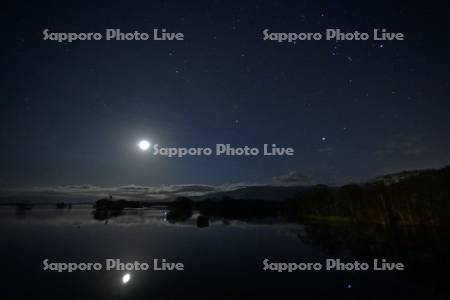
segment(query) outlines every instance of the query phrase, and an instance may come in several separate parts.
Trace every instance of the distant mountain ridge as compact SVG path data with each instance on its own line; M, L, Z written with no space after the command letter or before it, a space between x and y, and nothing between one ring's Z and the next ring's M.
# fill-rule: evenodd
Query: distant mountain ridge
M235 199L260 200L285 200L291 198L304 191L310 188L310 186L278 186L265 185L261 186L252 186L239 188L231 191L215 192L207 194L202 196L190 197L195 200L212 199L217 199L219 200L225 197L229 197Z
M256 186L242 187L235 190L211 193L201 196L191 198L195 200L213 199L217 199L219 200L225 197L236 199L259 200L284 200L293 198L304 192L325 185L317 184L319 185L299 186L278 186L268 185ZM382 183L387 186L407 181L407 180L418 177L418 178L425 177L436 176L440 177L445 175L450 170L450 166L439 169L432 169L414 170L398 172L376 177L374 179L356 184L363 186L367 184L373 184ZM334 187L328 187L332 189Z

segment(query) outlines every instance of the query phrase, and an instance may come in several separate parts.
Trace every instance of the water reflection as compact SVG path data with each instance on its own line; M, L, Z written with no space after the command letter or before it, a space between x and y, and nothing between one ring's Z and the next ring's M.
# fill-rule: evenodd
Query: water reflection
M126 275L125 273L122 277L122 283L124 284L126 284L130 281L131 277L131 276L128 272Z
M366 226L348 223L297 223L278 216L230 218L209 216L194 210L171 210L167 208L153 208L94 211L90 206L81 207L75 206L70 209L57 209L53 207L34 207L18 214L16 208L0 208L0 233L7 246L0 249L0 254L7 262L3 270L12 275L7 280L12 292L10 299L19 299L18 292L29 297L33 293L18 289L18 283L24 275L34 290L49 289L48 282L57 282L61 292L47 298L61 298L65 291L76 287L89 298L150 298L159 299L192 297L210 299L210 294L221 294L216 298L231 299L242 297L247 299L277 297L284 289L307 297L313 295L322 298L341 296L349 298L362 298L369 290L375 298L416 297L414 296L442 298L450 294L450 260L448 256L450 248L450 235L447 229L412 226L398 227ZM285 274L261 272L261 261L268 257L277 261L293 261L297 262L320 261L330 256L347 260L371 261L376 257L404 263L408 269L402 273L376 272L295 273ZM179 273L167 272L141 272L134 274L119 272L98 272L63 274L42 272L40 263L46 256L55 261L100 261L106 258L119 258L124 261L148 261L154 258L164 258L185 263L187 270ZM132 281L133 289L114 290L114 286L129 285ZM202 297L195 294L200 290L209 292ZM96 297L88 294L94 291ZM171 297L166 294L169 288Z

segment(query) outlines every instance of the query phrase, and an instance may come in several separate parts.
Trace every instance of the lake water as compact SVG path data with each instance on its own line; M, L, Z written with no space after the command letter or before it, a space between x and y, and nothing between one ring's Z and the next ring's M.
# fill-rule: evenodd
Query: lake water
M389 228L343 224L297 224L278 219L258 219L242 221L224 220L211 220L201 228L197 226L197 214L182 222L171 223L166 220L166 211L162 209L128 210L121 215L107 219L94 218L91 207L76 206L71 209L56 209L52 207L36 207L31 210L18 210L13 207L0 207L1 267L2 299L230 299L279 299L288 298L389 299L417 298L450 299L450 238L448 231L413 227L401 228ZM391 262L400 262L405 265L406 271L299 271L289 272L263 271L263 260L268 259L272 262L325 262L330 257L346 262L358 261L372 263L373 259L386 259ZM69 273L43 270L44 259L54 262L103 262L108 258L117 258L124 262L152 262L154 258L183 263L185 271L80 271ZM127 273L131 274L129 282L124 284L121 279Z

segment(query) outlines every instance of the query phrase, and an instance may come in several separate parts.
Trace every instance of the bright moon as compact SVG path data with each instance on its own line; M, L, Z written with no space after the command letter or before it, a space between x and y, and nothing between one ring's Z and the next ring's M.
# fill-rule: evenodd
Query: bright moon
M131 277L130 274L126 273L128 274L123 275L122 279L122 283L124 284L128 283Z
M138 147L143 151L147 151L148 150L150 146L150 142L147 141L147 140L143 140L138 143Z

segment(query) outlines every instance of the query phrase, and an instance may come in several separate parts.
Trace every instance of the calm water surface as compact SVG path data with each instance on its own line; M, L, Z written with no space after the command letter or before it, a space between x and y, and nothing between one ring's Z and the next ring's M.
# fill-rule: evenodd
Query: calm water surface
M2 241L0 251L2 262L1 282L3 299L217 299L281 299L285 298L392 299L417 298L450 299L450 250L450 236L446 230L428 229L414 227L400 228L365 227L346 224L296 224L276 219L234 220L209 220L208 227L198 228L196 215L182 222L171 223L166 220L166 211L162 209L130 210L119 216L107 219L95 219L91 208L77 206L70 209L36 207L31 210L18 210L13 207L0 207L0 232ZM328 258L338 258L346 262L357 260L371 263L374 258L384 258L394 262L402 262L407 270L402 272L346 271L301 271L280 273L263 270L263 260L267 258L275 262L324 262ZM61 273L43 270L43 262L46 258L53 262L102 262L108 258L118 258L125 262L141 261L151 263L154 258L164 258L171 262L182 262L186 270L177 272L133 271L100 271ZM122 276L130 272L130 282L122 284Z

